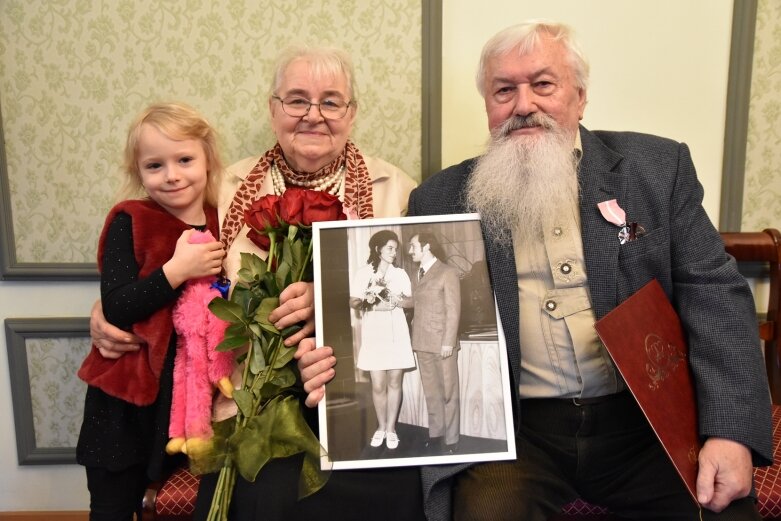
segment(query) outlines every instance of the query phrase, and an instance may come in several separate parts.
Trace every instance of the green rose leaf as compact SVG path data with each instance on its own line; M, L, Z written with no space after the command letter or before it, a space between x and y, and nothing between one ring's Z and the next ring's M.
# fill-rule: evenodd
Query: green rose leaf
M255 309L260 301L255 295L255 294L251 289L241 285L235 286L230 298L230 301L240 306L243 312L245 318L250 317L254 314Z
M225 332L225 337L248 336L250 329L248 326L243 323L236 323L228 326Z
M291 264L294 273L300 272L303 261L304 253L304 246L301 241L297 241L292 244L291 249Z
M281 368L290 362L293 358L296 351L296 347L288 347L283 344L279 346L280 352L277 357L274 364L274 369L278 369ZM295 380L295 377L292 379Z
M285 240L283 244L282 251L282 262L291 265L293 260L292 251L292 244L290 240Z
M239 281L243 283L250 283L254 282L254 276L251 270L244 268L240 268L237 273Z
M285 458L302 452L318 441L301 416L299 400L293 396L278 397L267 404L262 414L251 418L244 429L242 429L232 437L231 443L237 454L235 461L239 472L247 481L253 481L262 467L272 458Z
M257 323L253 322L248 326L253 335L257 337L262 337L262 329Z
M283 338L287 338L292 335L296 333L302 329L302 326L298 324L293 324L295 325L289 326L280 331L280 333Z
M260 280L265 274L267 270L266 263L261 260L256 254L243 252L240 254L241 258L241 268L249 271L252 276L251 280Z
M262 301L258 307L254 318L261 328L274 334L278 334L279 332L273 324L267 319L270 313L279 306L279 297L268 297Z
M253 374L257 374L261 372L267 365L264 355L263 350L261 347L260 342L257 338L253 338L253 344L252 357L250 361L250 370Z
M217 297L210 302L208 306L209 310L216 316L221 319L231 323L241 323L245 321L245 317L241 306L233 302Z
M283 261L278 268L276 272L276 283L278 287L285 287L289 285L291 281L290 278L291 273L291 269L290 265L288 261Z
M268 296L278 296L281 292L276 282L276 278L275 274L271 272L267 272L263 278L263 284L267 292Z
M233 398L242 414L246 417L250 416L254 413L252 405L252 397L251 393L243 389L238 389L233 391Z
M290 225L288 229L288 234L287 238L291 243L298 242L295 239L299 229L296 225Z
M215 349L220 352L230 351L246 345L249 341L249 337L245 335L227 336L222 340Z
M278 386L287 388L295 385L296 381L296 375L291 367L284 367L276 371L271 381Z

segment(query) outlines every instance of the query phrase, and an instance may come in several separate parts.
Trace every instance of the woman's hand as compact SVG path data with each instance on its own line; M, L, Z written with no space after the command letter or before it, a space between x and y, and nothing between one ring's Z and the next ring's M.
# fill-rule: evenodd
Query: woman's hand
M309 407L314 407L323 399L325 392L325 384L332 380L335 375L336 358L331 347L325 346L315 350L315 338L309 337L301 341L294 356L298 361L298 366L307 396L304 403Z
M289 347L297 344L307 337L313 334L315 329L314 322L314 285L310 282L295 282L287 287L280 295L280 304L269 316L269 320L276 328L280 330L300 322L304 322L302 329L284 340L284 344Z
M119 358L127 352L138 351L143 343L141 338L133 334L118 328L109 323L105 318L102 309L102 304L99 299L92 307L90 319L90 334L93 343L104 358L113 359Z

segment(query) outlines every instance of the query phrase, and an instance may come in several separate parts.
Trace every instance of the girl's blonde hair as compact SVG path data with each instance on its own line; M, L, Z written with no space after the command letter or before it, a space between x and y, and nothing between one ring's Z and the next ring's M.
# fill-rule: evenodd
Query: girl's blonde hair
M219 151L217 134L205 118L189 105L179 102L153 103L137 116L129 128L124 154L124 162L125 182L119 194L119 200L140 196L145 193L143 187L138 166L138 146L143 123L153 126L167 137L174 140L200 140L205 152L207 163L207 182L203 201L216 208L220 177L222 176L223 166Z

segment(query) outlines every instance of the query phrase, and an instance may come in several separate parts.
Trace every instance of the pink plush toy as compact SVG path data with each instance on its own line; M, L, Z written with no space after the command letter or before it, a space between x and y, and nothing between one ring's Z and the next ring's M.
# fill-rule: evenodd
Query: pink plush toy
M217 280L215 275L188 281L173 310L173 323L178 336L173 379L173 391L169 430L170 440L165 449L170 455L178 452L193 453L199 444L206 442L213 434L211 426L212 399L215 385L228 399L232 396L233 388L230 378L234 365L233 351L219 352L214 348L223 340L228 323L215 316L208 308L209 301L222 294L211 285ZM203 243L213 241L213 236L209 231L203 232L196 231L190 236L189 243Z

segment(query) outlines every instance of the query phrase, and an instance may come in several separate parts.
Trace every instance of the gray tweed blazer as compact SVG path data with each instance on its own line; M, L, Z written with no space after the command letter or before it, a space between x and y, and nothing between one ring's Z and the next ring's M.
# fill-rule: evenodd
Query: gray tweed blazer
M702 438L715 436L736 440L751 448L755 465L766 465L772 462L771 404L756 324L756 313L750 288L737 270L736 261L726 254L720 237L701 205L703 194L687 145L655 136L628 132L589 131L580 127L583 152L579 174L581 188L580 209L586 269L593 307L598 320L654 277L658 279L679 314L687 334L699 408L699 427ZM517 384L520 372L519 309L513 248L493 243L491 231L484 228L490 274L505 334L515 399L514 414L516 429L518 424ZM476 159L471 159L437 173L410 194L409 215L436 215L468 212L463 199L464 187ZM450 519L450 477L469 465L423 466L422 473L427 517L433 521ZM602 218L597 203L615 198L629 220L640 223L648 233L637 240L619 245L616 226Z

